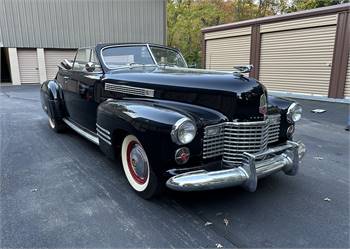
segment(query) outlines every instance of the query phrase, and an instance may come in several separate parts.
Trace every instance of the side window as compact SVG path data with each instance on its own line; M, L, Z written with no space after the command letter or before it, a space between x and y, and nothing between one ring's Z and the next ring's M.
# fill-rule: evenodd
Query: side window
M90 61L91 62L95 64L95 68L94 72L98 73L101 72L102 72L101 66L94 50L92 48L91 52L91 56Z
M82 71L86 72L85 66L89 61L90 59L91 49L79 49L76 56L73 67L73 70Z
M75 61L74 60L73 70L85 72L87 72L86 68L86 64L89 62L93 62L95 65L95 70L92 72L97 73L102 72L102 70L96 55L94 50L92 49L79 49L77 53Z

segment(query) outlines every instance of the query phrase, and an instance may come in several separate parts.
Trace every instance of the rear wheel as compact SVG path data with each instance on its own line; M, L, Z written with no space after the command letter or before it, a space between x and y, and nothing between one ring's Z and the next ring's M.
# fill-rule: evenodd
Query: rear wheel
M127 135L124 139L122 144L121 155L122 162L124 171L128 181L131 186L142 198L149 199L156 195L160 192L161 188L159 181L157 177L154 173L148 159L146 152L142 146L140 142L135 136L131 135Z
M49 125L51 129L58 133L63 131L66 127L64 123L62 122L64 121L59 120L49 117Z

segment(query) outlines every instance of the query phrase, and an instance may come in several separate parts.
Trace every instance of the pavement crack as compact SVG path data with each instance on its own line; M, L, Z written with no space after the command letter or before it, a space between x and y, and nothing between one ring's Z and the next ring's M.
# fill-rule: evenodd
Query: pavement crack
M27 101L40 102L40 100L36 99L25 98L21 97L12 96L8 93L6 92L1 92L2 94L8 98L22 100Z

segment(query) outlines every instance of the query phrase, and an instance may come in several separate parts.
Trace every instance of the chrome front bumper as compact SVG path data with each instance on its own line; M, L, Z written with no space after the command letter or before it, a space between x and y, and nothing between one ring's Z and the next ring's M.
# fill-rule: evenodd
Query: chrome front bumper
M203 190L223 188L235 186L241 186L249 191L254 192L257 187L257 179L266 176L278 171L283 170L286 175L294 175L298 172L299 162L305 154L305 145L300 142L296 142L288 141L287 144L271 148L261 153L252 154L244 153L244 158L242 166L234 168L215 171L198 170L179 174L168 179L166 185L171 189L178 191L198 191Z

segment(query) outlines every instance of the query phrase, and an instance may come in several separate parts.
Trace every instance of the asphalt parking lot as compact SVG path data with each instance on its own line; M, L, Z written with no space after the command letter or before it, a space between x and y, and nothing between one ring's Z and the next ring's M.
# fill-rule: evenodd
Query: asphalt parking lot
M58 248L75 247L104 248L117 247L142 248L147 247L166 248L170 247L183 248L212 248L221 245L225 247L349 248L349 132L344 130L349 112L349 106L345 104L300 100L304 107L304 119L297 125L296 138L304 141L308 150L301 167L299 175L290 177L280 173L259 181L257 193L250 193L238 188L196 193L179 193L168 191L158 199L151 201L146 201L138 197L129 187L119 163L108 160L97 147L72 131L58 135L49 129L47 118L41 108L39 100L39 86L23 86L19 87L1 87L0 92L0 136L1 140L0 217L1 227L0 248L39 247ZM324 114L314 114L309 111L315 108L327 109Z

